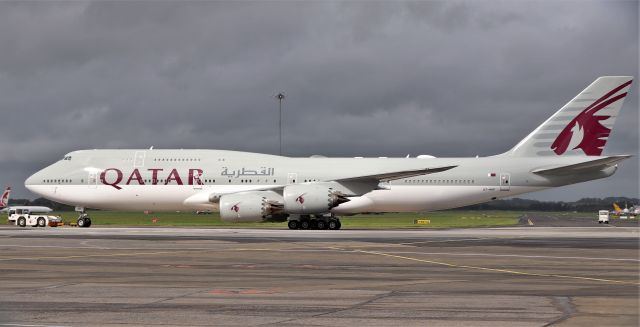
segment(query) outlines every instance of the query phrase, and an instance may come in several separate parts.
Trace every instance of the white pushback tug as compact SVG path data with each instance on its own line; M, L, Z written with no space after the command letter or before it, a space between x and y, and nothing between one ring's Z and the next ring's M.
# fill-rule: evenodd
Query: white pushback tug
M8 221L12 224L17 225L21 227L31 226L36 227L56 227L62 223L62 219L58 216L48 215L42 212L33 211L27 208L17 207L10 207L8 211Z

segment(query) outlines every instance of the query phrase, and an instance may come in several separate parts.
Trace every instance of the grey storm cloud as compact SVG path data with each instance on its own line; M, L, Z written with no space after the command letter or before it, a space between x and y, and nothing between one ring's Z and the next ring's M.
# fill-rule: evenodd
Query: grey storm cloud
M1 182L15 186L15 197L33 197L22 187L25 177L71 151L84 148L212 148L273 153L278 152L277 92L284 91L284 153L294 156L321 154L331 156L400 156L413 155L458 156L493 155L507 150L600 75L638 75L638 1L467 1L383 2L152 2L147 1L53 2L0 2L0 156ZM606 152L634 154L613 178L534 194L533 198L571 200L588 196L638 196L638 85L636 81L613 131Z

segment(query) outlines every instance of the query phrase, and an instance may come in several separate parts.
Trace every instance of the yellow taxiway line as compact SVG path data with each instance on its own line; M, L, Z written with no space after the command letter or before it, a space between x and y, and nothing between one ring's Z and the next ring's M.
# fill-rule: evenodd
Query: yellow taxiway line
M359 250L351 250L354 252L390 257L400 259L412 261L432 264L456 268L468 269L486 271L529 276L558 278L584 280L620 284L640 285L638 282L624 281L615 280L600 278L576 276L556 274L549 274L520 271L504 269L465 265L459 265L445 262L421 259L410 257L391 254L382 252Z
M382 256L405 260L432 264L454 268L467 269L512 274L517 275L555 278L572 279L621 284L640 285L638 282L624 281L600 278L566 275L537 273L522 271L466 265L461 265L439 261L422 259L375 251L358 250L356 249L352 250L334 247L327 247L330 249L342 252L346 252L359 253ZM23 257L18 257L0 258L0 261L21 260L39 260L48 259L52 260L61 259L69 259L99 257L113 257L136 256L156 255L167 254L175 254L181 252L195 252L192 250L176 250L174 251L138 252L107 254L95 254L81 255L59 256ZM260 249L241 248L239 249L228 249L231 251L271 251L274 249Z

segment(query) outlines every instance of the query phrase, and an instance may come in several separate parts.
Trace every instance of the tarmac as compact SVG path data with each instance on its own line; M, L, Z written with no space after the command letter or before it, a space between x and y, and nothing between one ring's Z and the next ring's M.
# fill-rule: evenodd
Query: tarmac
M0 326L412 326L639 326L640 261L639 254L640 229L636 226L542 227L535 225L509 228L385 230L292 230L177 228L34 228L0 227Z

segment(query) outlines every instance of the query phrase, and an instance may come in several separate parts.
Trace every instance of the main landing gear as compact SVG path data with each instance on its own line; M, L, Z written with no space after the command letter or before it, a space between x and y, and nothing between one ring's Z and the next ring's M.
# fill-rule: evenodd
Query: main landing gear
M85 212L84 208L78 207L76 207L76 211L80 212L79 218L78 218L77 222L77 226L80 227L90 227L92 223L90 218L88 214L86 213Z
M325 229L334 230L338 230L341 228L341 224L340 219L334 216L318 216L312 217L307 215L303 215L298 217L289 217L288 226L289 229L305 229L303 230L314 229L321 230Z

